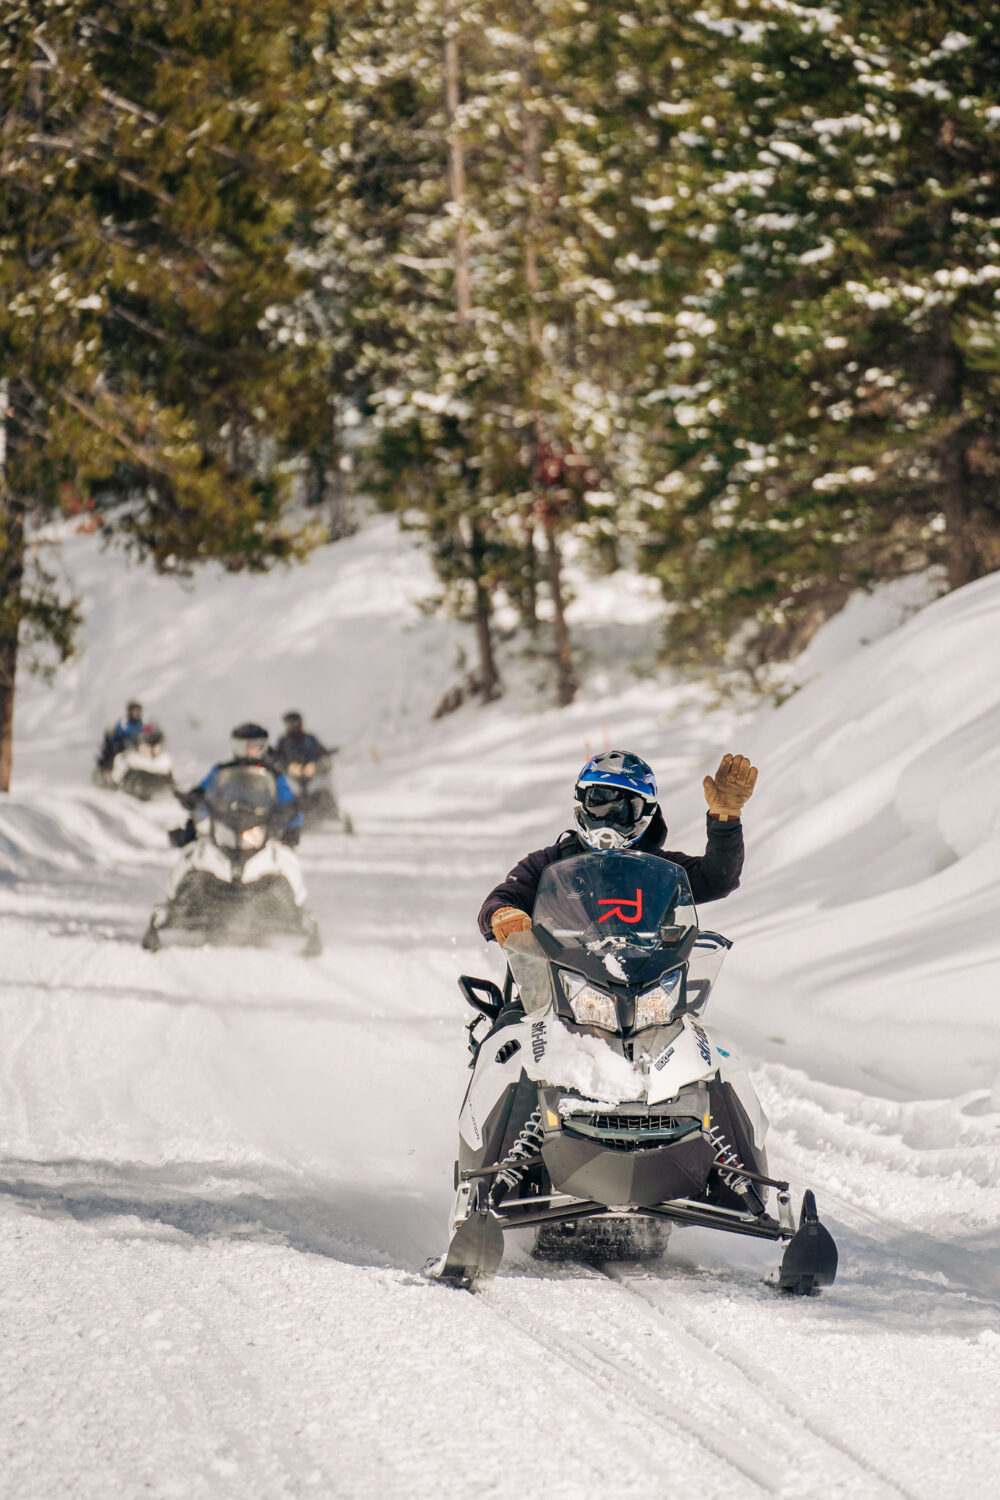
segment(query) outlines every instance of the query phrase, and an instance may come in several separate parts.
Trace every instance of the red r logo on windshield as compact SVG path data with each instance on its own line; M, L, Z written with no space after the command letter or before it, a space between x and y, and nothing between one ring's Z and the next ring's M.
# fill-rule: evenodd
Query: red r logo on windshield
M598 904L612 908L598 919L599 923L616 916L625 923L632 925L640 921L642 914L642 893L641 888L637 888L636 897L634 901L617 898L599 899ZM625 907L634 911L634 915L626 915Z

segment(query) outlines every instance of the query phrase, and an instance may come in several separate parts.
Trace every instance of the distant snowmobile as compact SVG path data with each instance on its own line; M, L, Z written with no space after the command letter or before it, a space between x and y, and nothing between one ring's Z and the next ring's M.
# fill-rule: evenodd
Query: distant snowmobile
M222 766L203 799L208 819L207 832L198 838L191 822L186 830L173 830L172 842L187 846L172 875L166 903L155 907L141 945L151 952L165 944L232 944L287 948L316 957L323 950L315 917L305 908L306 892L297 858L278 836L288 812L279 803L275 774L264 765L248 762Z
M342 814L334 786L332 758L336 751L325 751L323 755L311 760L289 761L284 766L284 773L294 794L306 828L313 828L329 821L341 821L345 833L353 833L353 826L349 816Z
M101 775L101 784L119 789L140 800L147 801L157 795L174 790L175 785L172 759L166 748L163 732L157 726L145 726L136 744L128 744L115 757L109 773L95 773L95 781Z
M605 1259L636 1258L655 1246L647 1225L696 1225L786 1243L777 1285L803 1295L835 1281L838 1251L818 1217L813 1193L806 1190L797 1223L786 1184L768 1176L764 1143L767 1121L733 1043L699 1019L730 942L715 932L700 931L686 873L668 860L634 852L586 853L548 866L540 882L530 931L511 935L503 949L510 965L503 993L492 981L462 976L459 987L479 1014L469 1027L473 1070L459 1119L459 1154L448 1250L427 1272L464 1288L499 1268L507 1229L536 1226L536 1254ZM770 1189L776 1190L777 1218L766 1209Z

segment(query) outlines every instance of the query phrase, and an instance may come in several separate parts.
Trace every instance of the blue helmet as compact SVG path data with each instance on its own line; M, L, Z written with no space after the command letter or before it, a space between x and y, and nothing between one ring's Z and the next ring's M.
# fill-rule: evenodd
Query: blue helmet
M609 751L594 757L583 767L575 786L575 820L581 839L593 850L620 850L632 847L639 841L651 822L657 806L657 784L651 767L639 757L627 752Z

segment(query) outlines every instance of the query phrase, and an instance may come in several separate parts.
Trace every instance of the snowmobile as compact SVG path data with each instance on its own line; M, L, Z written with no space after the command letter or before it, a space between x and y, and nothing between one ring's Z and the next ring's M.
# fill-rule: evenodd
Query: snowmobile
M160 794L174 790L175 785L172 758L166 749L162 731L155 729L145 729L136 744L126 746L117 754L103 784L116 788L142 801L148 801Z
M173 830L171 842L187 846L172 875L165 904L155 907L141 944L146 950L157 951L165 944L215 943L290 948L306 956L316 956L323 950L315 917L305 907L306 893L299 864L291 850L280 841L279 805L275 775L264 765L250 763L223 767L204 801L208 829L198 837L191 822L186 830Z
M354 833L350 816L342 813L334 786L332 760L335 751L328 751L312 761L292 761L285 766L284 773L295 796L302 814L305 828L312 828L329 821L340 821L345 833Z
M459 1146L448 1250L428 1273L462 1288L494 1273L502 1260L505 1232L531 1225L537 1230L535 1254L597 1259L641 1258L645 1225L696 1225L784 1243L777 1286L804 1295L835 1281L837 1246L818 1218L814 1194L806 1191L796 1220L788 1183L769 1177L764 1142L768 1123L733 1042L700 1019L730 942L718 933L700 930L686 872L656 855L628 852L588 853L549 865L540 881L530 931L510 936L503 950L509 966L503 991L493 981L462 975L459 987L477 1014L469 1027L472 1072L459 1118ZM775 1191L776 1216L768 1212L768 1194Z

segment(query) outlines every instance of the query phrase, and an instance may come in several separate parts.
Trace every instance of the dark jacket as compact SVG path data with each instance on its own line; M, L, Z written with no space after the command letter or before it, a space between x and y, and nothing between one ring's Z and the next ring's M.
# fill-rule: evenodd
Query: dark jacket
M275 760L282 770L286 770L290 764L315 762L330 753L315 736L307 732L297 735L286 733L280 738L273 752Z
M636 852L650 853L679 865L687 872L695 902L700 903L721 898L737 888L744 860L743 827L739 821L722 823L707 816L707 846L704 856L693 856L661 848L668 830L658 807L649 826L634 848ZM556 844L528 854L486 898L479 915L479 927L487 942L493 938L490 921L495 911L510 905L531 914L542 873L550 863L590 852L573 830L562 834Z

